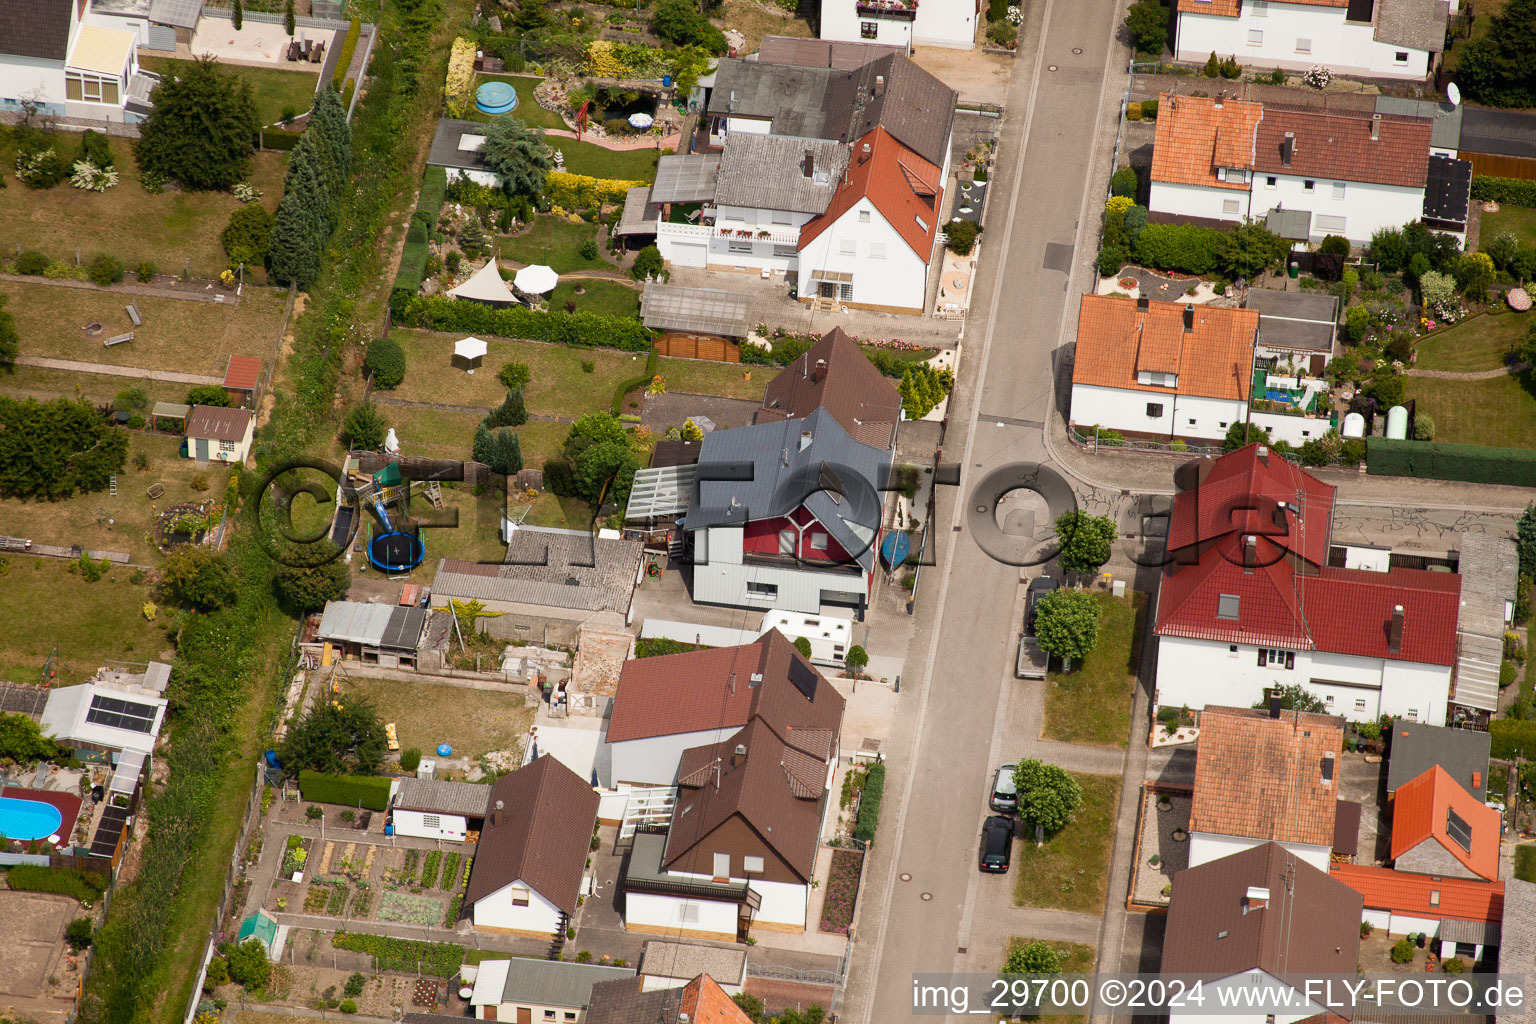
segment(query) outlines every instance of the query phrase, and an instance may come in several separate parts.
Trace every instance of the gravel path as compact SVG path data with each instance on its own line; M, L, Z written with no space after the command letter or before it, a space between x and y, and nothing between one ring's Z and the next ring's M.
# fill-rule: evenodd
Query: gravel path
M137 378L194 385L217 385L222 383L222 377L167 371L162 371L123 366L23 355L16 358L17 364L42 368Z
M1408 369L1404 371L1406 376L1451 380L1463 380L1467 381L1488 380L1515 374L1526 370L1529 364L1517 363L1488 370L1464 372L1416 369Z

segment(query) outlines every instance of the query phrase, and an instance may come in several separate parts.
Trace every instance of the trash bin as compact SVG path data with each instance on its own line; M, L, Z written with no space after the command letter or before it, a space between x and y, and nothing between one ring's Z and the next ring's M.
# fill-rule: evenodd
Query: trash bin
M1288 262L1288 276L1292 279L1297 279L1299 276L1299 264L1294 260Z

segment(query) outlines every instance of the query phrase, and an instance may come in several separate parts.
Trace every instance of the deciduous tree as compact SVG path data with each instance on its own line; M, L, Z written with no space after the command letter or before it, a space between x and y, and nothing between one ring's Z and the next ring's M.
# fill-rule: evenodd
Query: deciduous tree
M1055 531L1061 547L1059 562L1065 572L1080 575L1092 575L1110 559L1112 543L1118 535L1116 524L1111 517L1094 515L1082 510L1073 510L1062 514L1055 520Z
M1014 778L1019 796L1019 814L1024 821L1041 826L1047 835L1054 834L1070 822L1082 796L1080 785L1068 772L1058 766L1032 758L1020 760L1015 769Z
M1062 589L1051 592L1038 601L1036 625L1036 638L1042 650L1063 659L1065 669L1070 670L1071 661L1084 657L1096 647L1098 635L1098 609L1096 600L1086 592Z
M1040 940L1036 940L1027 944L1015 944L1009 951L1004 963L1002 974L1053 974L1060 973L1062 966L1062 958L1055 948Z
M205 610L213 610L231 603L236 599L237 589L235 579L223 557L206 547L194 545L177 548L167 557L161 568L160 591L166 599L180 605Z

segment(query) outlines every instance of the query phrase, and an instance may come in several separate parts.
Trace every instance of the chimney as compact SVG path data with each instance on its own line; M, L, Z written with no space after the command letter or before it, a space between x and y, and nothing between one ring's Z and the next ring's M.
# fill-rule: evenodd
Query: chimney
M1285 166L1290 166L1296 149L1296 145L1294 132L1286 132L1280 149L1282 162Z
M808 179L813 177L814 171L814 152L809 149L805 149L802 164L802 169L803 177Z
M1270 891L1267 887L1259 886L1248 886L1244 898L1243 914L1253 911L1265 909L1270 898Z
M1195 308L1193 304L1186 304L1183 313L1183 329L1185 333L1189 333L1193 332L1194 322Z
M1396 654L1401 653L1405 613L1403 605L1394 605L1389 631L1388 644L1390 653Z
M1333 751L1325 752L1321 768L1321 782L1324 787L1331 787L1335 771L1335 755Z
M748 752L745 744L737 744L734 749L735 756L744 759L746 758Z
M811 374L811 379L813 383L819 383L825 379L827 371L825 359L818 359L815 366Z
M1285 513L1288 506L1285 501L1277 501L1272 517L1275 525L1283 529L1287 526Z
M504 813L504 801L499 799L495 803L491 824L494 827L500 827L503 821Z
M679 1011L677 1018L677 1024L690 1024L690 1013Z
M803 452L811 446L814 437L810 431L802 431L800 437L799 450Z
M1371 141L1378 141L1381 122L1381 113L1375 113L1372 115L1371 130Z
M1145 296L1137 297L1136 306L1138 312L1144 313L1149 311L1150 299Z
M1251 572L1257 563L1257 535L1244 535L1243 556L1243 564L1245 571Z
M861 163L868 159L872 149L870 143L866 142L861 145L861 154L860 163Z
M1282 704L1282 698L1280 693L1276 690L1269 691L1268 708L1269 718L1273 720L1277 720L1281 718Z
M1269 452L1269 448L1264 445L1258 445L1256 452L1256 457L1266 465L1269 463L1267 463Z
M883 75L876 75L873 95L876 97L883 95L885 84L885 79Z

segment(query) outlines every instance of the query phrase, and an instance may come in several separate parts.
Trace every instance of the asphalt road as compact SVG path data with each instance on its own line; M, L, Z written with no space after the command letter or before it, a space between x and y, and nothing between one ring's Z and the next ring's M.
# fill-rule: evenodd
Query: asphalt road
M876 847L865 891L885 904L881 914L860 913L878 933L861 933L844 1011L846 1020L890 1022L911 1016L911 975L965 969L972 955L992 969L1003 950L968 948L977 902L986 914L1010 903L1004 879L978 883L977 842L992 768L1039 745L1031 729L1005 736L999 709L1004 685L1011 680L1018 569L994 561L970 539L966 504L946 494L937 521L956 528L938 536L939 584L918 597L921 628L907 658L922 691L894 753L906 766L886 788L887 816L881 830L892 842ZM983 264L946 445L946 458L963 457L962 493L991 470L1013 462L1048 460L1042 426L1049 420L1055 352L1067 324L1075 325L1075 296L1081 291L1079 246L1093 247L1096 206L1109 171L1102 125L1112 142L1115 107L1105 89L1117 88L1123 55L1113 36L1119 18L1114 0L1029 3L1001 136L1000 169L994 180L1010 183L1006 206L994 206L984 237ZM1007 925L1017 934L1051 935L1068 925L1079 934L1085 921L1068 922L1050 913L1016 910ZM997 929L987 928L989 947Z

